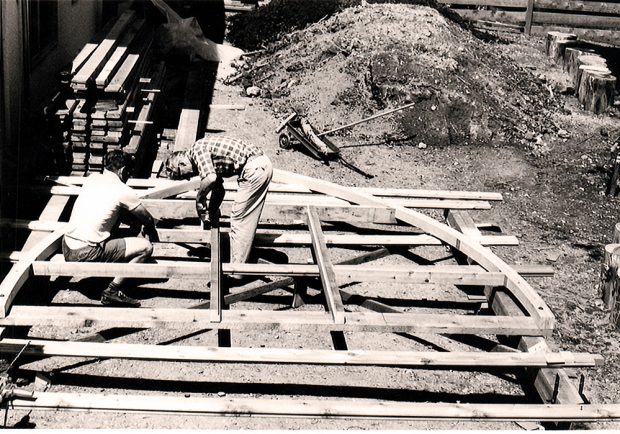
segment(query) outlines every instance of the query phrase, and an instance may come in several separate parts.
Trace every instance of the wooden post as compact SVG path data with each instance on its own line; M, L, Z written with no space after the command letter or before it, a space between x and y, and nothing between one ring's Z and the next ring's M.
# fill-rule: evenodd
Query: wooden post
M610 315L610 322L614 327L618 327L618 321L620 314L618 307L618 293L620 290L620 277L618 274L618 270L620 263L620 244L609 244L605 246L604 262L601 269L600 294L607 308L611 310Z
M531 33L534 6L535 4L535 0L528 0L527 5L526 13L526 17L524 31L525 35L529 36Z
M222 283L222 270L220 240L221 242L219 221L213 221L211 229L211 267L210 280L211 284L210 299L210 310L211 314L210 318L211 322L222 322L222 310L226 308L224 305L224 298L227 292ZM218 346L223 347L231 347L231 339L230 330L219 328L217 333L218 337Z

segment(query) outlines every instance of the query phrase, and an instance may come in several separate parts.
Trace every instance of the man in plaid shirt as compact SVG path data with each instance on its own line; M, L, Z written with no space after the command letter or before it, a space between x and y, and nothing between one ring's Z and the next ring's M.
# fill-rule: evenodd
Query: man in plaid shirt
M233 205L230 218L231 224L230 234L231 254L231 262L236 263L247 262L260 216L263 208L269 184L272 178L272 163L261 149L237 139L226 137L210 136L196 141L188 151L176 151L167 158L163 167L170 179L187 179L198 174L201 180L196 199L197 213L203 221L217 222L220 216L220 209L225 193L223 178L237 175L238 189ZM207 206L207 196L210 192L211 196Z

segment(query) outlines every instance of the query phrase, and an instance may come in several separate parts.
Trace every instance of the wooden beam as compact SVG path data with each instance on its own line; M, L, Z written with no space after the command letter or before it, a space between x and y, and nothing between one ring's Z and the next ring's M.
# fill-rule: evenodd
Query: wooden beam
M334 365L395 366L404 367L546 367L550 366L575 367L590 367L602 364L603 358L592 354L563 352L555 353L515 353L395 351L382 350L378 351L354 350L343 352L319 349L263 348L225 348L198 346L180 346L176 345L156 346L149 344L101 343L41 340L9 339L0 339L0 354L15 354L23 350L23 354L37 356L96 357L138 360L152 360L182 362L275 363Z
M317 207L319 214L324 221L332 221L363 222L382 224L396 224L393 210L386 207L345 205L337 205L335 206L325 206ZM190 218L196 218L195 203L189 200L171 200L147 199L142 202L155 218L181 219ZM268 200L261 214L261 221L269 220L283 222L297 221L301 222L305 221L305 205L276 204ZM231 214L232 202L223 202L221 209L222 214L225 218Z
M473 191L439 190L392 188L362 187L341 187L355 191L359 191L363 193L384 197L424 198L435 199L454 199L469 200L492 201L499 201L503 200L502 193ZM186 181L175 181L163 178L149 178L145 179L137 178L132 178L128 180L127 184L133 188L141 188L152 189L166 187L176 187L178 191L176 194L193 190L197 187L192 185ZM269 192L288 193L312 193L312 190L302 185L293 184L286 182L271 182L269 188ZM48 178L51 180L57 181L63 184L81 186L84 182L85 178L76 176L57 176ZM225 181L224 186L227 191L236 191L238 187L236 182L232 181Z
M328 309L334 321L340 324L344 323L344 309L341 297L339 292L333 265L330 260L324 234L321 228L321 223L317 212L314 207L308 206L307 211L308 224L311 235L314 256L319 269L319 273Z
M120 91L125 82L131 74L138 62L140 55L138 54L129 54L125 59L116 73L105 88L103 92L110 93L116 93Z
M211 321L216 322L220 322L222 317L223 295L222 290L222 268L220 242L220 230L219 225L216 225L210 229L211 239L210 277L210 303Z
M362 406L356 401L338 399L316 400L294 399L234 398L204 398L179 396L123 395L105 395L81 393L41 392L35 391L29 398L16 398L11 401L11 408L22 410L30 409L51 410L123 411L174 414L193 414L231 416L294 416L328 418L374 418L404 420L424 420L435 419L446 420L549 421L590 421L595 422L616 420L620 419L620 404L577 405L525 404L505 404L431 403L382 401L370 399L364 401Z
M367 235L349 234L338 234L324 233L327 245L344 246L416 246L443 245L441 241L435 237L424 234ZM264 230L259 229L255 237L255 244L259 246L300 246L311 245L312 241L309 234ZM209 244L210 239L202 229L183 226L177 229L167 229L157 228L160 243L192 243ZM66 223L62 222L0 219L0 227L9 227L17 229L27 229L33 231L53 232L55 230L65 227ZM520 244L515 236L491 235L481 235L478 239L481 245L506 246L514 246ZM227 229L222 230L223 236L227 236ZM539 270L546 275L548 271ZM551 268L546 266L545 270Z
M498 272L487 272L481 266L438 265L383 266L379 268L361 265L335 265L333 268L338 281L390 282L408 284L442 283L460 285L483 285L502 286L506 280L505 276ZM148 276L154 278L210 277L210 270L202 263L180 263L176 261L167 262L161 261L157 264L131 263L70 263L50 261L33 261L32 266L33 274L38 276L115 277L134 278ZM282 276L319 277L319 267L314 264L248 264L226 263L221 266L224 274L234 274L260 276Z
M491 208L490 202L483 200L409 198L385 198L386 206L402 206L408 208L441 209L454 209L485 210ZM348 206L348 202L333 197L322 195L300 194L290 193L284 194L270 193L266 200L266 204L289 205L306 205L310 204L321 205L339 205ZM176 195L178 199L165 201L163 203L174 204L181 204L180 199L195 199L195 191L185 192L186 187L180 185L166 187L161 187L152 191L141 192L140 196L144 199L160 199ZM55 186L31 190L45 191L57 195L79 195L80 187ZM234 200L236 193L233 189L226 196L224 203L230 205ZM141 117L146 116L151 106L146 105L140 113Z
M10 315L0 320L0 326L34 326L97 327L101 326L138 327L185 328L189 326L210 329L265 330L281 329L308 332L322 332L335 330L357 332L382 332L461 334L495 334L511 336L537 336L541 333L536 322L532 318L526 317L431 314L356 312L345 312L345 324L335 324L330 314L325 312L295 311L222 310L222 321L218 323L211 322L209 310L200 309L170 309L86 307L43 307L15 305L11 309Z

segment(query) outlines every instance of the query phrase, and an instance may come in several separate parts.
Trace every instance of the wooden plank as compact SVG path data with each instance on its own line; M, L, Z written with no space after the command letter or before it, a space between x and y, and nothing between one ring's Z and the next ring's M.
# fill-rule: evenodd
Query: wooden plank
M193 143L198 139L198 128L200 117L200 110L194 109L183 109L181 113L173 150L176 151L180 151L189 149Z
M214 416L281 416L288 417L295 416L325 418L372 418L406 420L427 420L431 419L450 420L541 421L590 421L594 422L620 420L620 404L576 405L532 404L504 404L432 403L383 401L372 399L364 400L361 406L359 400L343 399L308 400L304 399L226 398L210 398L161 395L106 395L82 393L44 392L34 391L29 398L18 397L11 401L11 407L17 410L37 409L42 410L70 410L139 412L173 414L196 414Z
M119 18L108 33L105 38L98 46L83 66L75 74L72 79L72 83L80 85L85 85L90 78L103 66L102 63L109 57L111 50L113 50L117 43L117 40L130 23L134 18L135 14L133 10L126 10Z
M539 26L542 25L554 25L572 27L585 27L593 29L617 29L620 25L620 17L573 14L568 14L552 12L540 12L535 10L533 13L532 22ZM513 24L524 25L526 21L526 17L525 12L520 12L499 10L453 9L464 18L469 20L498 21Z
M40 356L89 357L141 360L151 360L181 362L272 363L381 366L418 367L544 367L552 366L573 367L591 367L601 365L603 361L602 356L583 353L560 352L556 353L511 353L402 351L381 350L377 351L360 350L338 351L317 349L265 348L225 348L201 346L182 346L178 345L156 346L148 344L103 343L58 341L31 339L0 339L0 354L16 354L23 350L24 355Z
M408 284L442 283L460 285L488 285L499 286L505 282L505 276L498 272L489 272L478 266L457 265L435 266L422 265L373 267L360 265L334 265L334 271L338 281L390 282ZM32 273L38 276L111 277L126 277L179 278L183 277L206 278L210 277L210 271L203 263L171 261L167 262L161 261L157 264L129 263L106 263L100 262L76 263L32 261ZM319 277L319 267L314 264L249 264L223 263L222 268L223 274L234 274L264 276L280 276Z
M218 224L210 230L211 242L210 275L210 318L212 322L220 322L222 318L222 309L224 300L221 281L222 281L222 270L220 242L220 229Z
M620 3L616 2L612 2L572 0L537 0L536 7L538 9L553 9L561 11L570 11L571 13L580 12L586 12L606 14L613 14L620 15Z
M308 206L307 208L308 224L312 240L313 251L318 268L324 294L329 312L336 323L344 324L344 309L341 297L339 292L333 265L330 260L326 243L318 213L314 207Z
M443 199L413 198L385 198L386 204L392 206L402 206L410 208L447 209L491 209L491 204L485 200ZM347 204L348 202L329 196L314 194L286 194L270 193L267 197L267 203L290 204L297 204L301 205L314 204L324 205L329 204ZM173 186L157 188L155 191L141 192L143 199L161 199L165 197L175 196L179 199L193 199L196 193L194 191L188 192L178 192L186 187ZM34 188L29 190L49 193L57 195L78 195L80 190L78 187L53 186L40 189ZM140 131L147 122L148 114L152 106L148 104L142 108L135 130ZM231 190L226 196L225 202L232 202L236 195L236 190Z
M116 71L127 52L129 46L140 31L144 25L145 21L144 19L139 19L125 32L114 51L96 78L95 82L98 88L103 89L108 83L112 74Z
M519 275L489 249L471 241L461 233L421 213L401 207L393 207L397 219L420 229L431 235L436 236L463 253L489 271L501 271L506 278L504 286L512 293L527 310L528 314L532 316L538 323L543 334L549 335L553 329L554 317L551 311L536 291ZM384 203L378 198L341 187L336 184L294 173L274 169L274 181L279 182L284 181L303 185L317 192L333 195L351 202L366 205L380 205Z
M327 245L340 246L418 246L443 245L441 241L435 237L423 234L403 235L374 235L340 234L324 233ZM280 231L272 231L259 229L255 237L255 243L259 246L302 246L311 245L312 241L309 234L297 233L288 233ZM160 243L200 243L209 244L210 240L202 229L193 229L185 227L177 229L157 229ZM65 226L65 222L14 220L0 219L0 227L10 227L16 229L27 229L33 231L52 232ZM518 239L513 236L490 235L488 236L481 236L478 240L482 245L507 246L519 245ZM548 269L539 271L545 275L549 274ZM226 229L222 235L227 236Z
M333 206L317 207L321 219L325 221L335 221L358 222L385 224L396 224L393 210L382 207L348 205L350 206ZM142 202L155 218L181 219L192 218L197 218L194 201L185 200L173 200L147 199ZM270 201L266 201L261 217L261 221L294 222L304 222L306 211L304 205L290 205L274 203ZM224 202L221 208L222 216L227 217L231 214L232 202Z
M538 25L547 24L565 26L585 27L593 29L602 29L617 30L620 26L620 17L608 16L602 16L579 14L570 14L554 12L542 12L534 11L533 21Z
M72 62L71 74L74 74L84 63L95 50L99 44L92 43L88 43L84 45L84 46L77 55Z
M499 201L503 200L502 193L471 191L435 190L391 188L361 187L362 188L347 187L341 187L351 190L384 197L396 197L419 198L442 199L480 200L485 201ZM128 180L127 184L134 188L155 188L176 186L176 193L193 190L197 187L185 181L174 181L162 178L150 178L146 179L132 178ZM270 183L269 192L290 193L314 193L308 188L303 186L280 181ZM84 182L84 177L67 176L48 177L49 179L68 185L82 185ZM224 186L227 191L233 191L237 190L237 182L225 181Z
M486 10L464 9L452 9L465 19L475 21L481 20L484 21L497 21L505 23L523 25L525 24L525 11L521 12L498 10ZM536 13L534 13L534 20L536 20Z
M145 328L150 327L183 329L189 326L208 329L265 330L291 330L316 333L335 330L357 332L382 332L461 334L497 334L509 336L540 336L540 331L534 319L526 317L429 314L359 312L345 312L345 324L336 324L329 313L312 311L290 311L222 310L222 322L216 323L210 321L210 311L202 309L172 309L85 307L46 307L13 305L9 315L0 320L0 326L25 326L85 327L132 327Z
M459 6L475 6L486 7L509 8L527 8L527 0L438 0L439 3L449 5L450 7Z
M115 93L120 91L125 82L128 78L136 66L140 56L139 54L129 54L125 59L120 67L108 85L103 89L107 93Z

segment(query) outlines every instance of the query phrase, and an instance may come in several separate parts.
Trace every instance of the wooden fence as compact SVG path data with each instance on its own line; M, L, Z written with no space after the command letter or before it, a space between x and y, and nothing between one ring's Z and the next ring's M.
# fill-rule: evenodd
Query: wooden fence
M526 34L545 34L550 31L559 31L573 33L581 39L620 45L620 1L614 0L605 2L585 0L439 0L439 2L448 5L456 12L466 19L478 22L483 26L487 25L498 24L508 30L522 32Z

